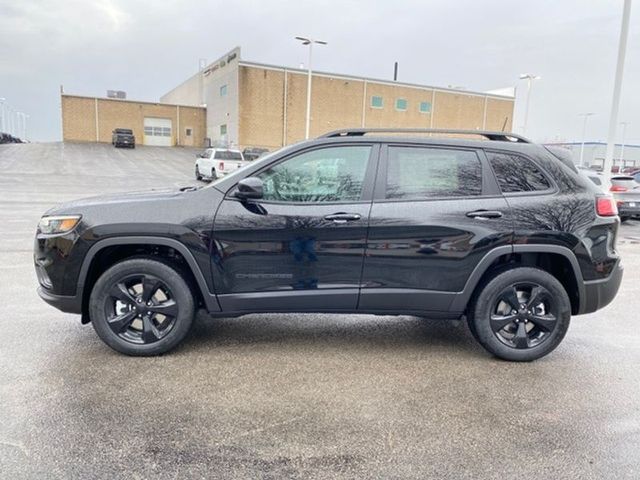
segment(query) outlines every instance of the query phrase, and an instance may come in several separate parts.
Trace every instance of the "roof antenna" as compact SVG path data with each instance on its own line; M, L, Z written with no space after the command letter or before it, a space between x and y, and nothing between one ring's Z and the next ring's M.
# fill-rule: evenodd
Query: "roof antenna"
M397 81L398 69L398 61L394 62L394 75L393 80L396 81Z

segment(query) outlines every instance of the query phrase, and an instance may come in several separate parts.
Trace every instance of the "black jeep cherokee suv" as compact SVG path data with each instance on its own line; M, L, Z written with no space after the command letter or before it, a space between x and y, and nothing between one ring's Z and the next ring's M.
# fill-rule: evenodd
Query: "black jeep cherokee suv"
M592 312L611 303L621 283L622 267L615 245L619 221L615 204L561 155L510 133L429 130L403 131L352 129L339 131L276 151L203 188L189 187L176 191L156 191L92 198L62 205L47 212L38 226L34 256L41 298L64 312L81 313L84 323L91 321L98 335L116 351L133 355L158 355L176 346L190 330L196 308L204 308L213 316L235 316L257 312L298 312L404 314L453 319L466 318L474 336L489 352L507 360L528 361L548 354L560 343L568 328L571 316Z

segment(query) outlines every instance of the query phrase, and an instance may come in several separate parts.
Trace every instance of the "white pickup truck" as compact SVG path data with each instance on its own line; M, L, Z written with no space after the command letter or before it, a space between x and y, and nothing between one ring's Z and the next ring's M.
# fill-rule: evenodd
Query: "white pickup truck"
M203 152L196 155L197 159L195 165L195 176L197 180L201 180L205 178L212 180L232 172L240 168L248 163L244 158L242 152L238 150L222 148L208 148Z

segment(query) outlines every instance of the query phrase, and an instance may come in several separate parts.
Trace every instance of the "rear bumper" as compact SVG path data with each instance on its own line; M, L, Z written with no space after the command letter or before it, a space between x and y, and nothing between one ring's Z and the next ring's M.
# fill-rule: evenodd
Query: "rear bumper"
M640 216L640 207L630 207L622 205L618 205L618 210L620 218L621 217L636 217Z
M41 299L50 305L66 313L72 313L77 314L82 313L81 302L77 296L69 296L57 295L47 291L42 287L38 287L37 292Z
M585 296L583 307L579 313L580 314L592 313L608 305L615 297L619 289L622 279L624 269L619 259L610 276L604 279L584 282L585 288L584 292Z

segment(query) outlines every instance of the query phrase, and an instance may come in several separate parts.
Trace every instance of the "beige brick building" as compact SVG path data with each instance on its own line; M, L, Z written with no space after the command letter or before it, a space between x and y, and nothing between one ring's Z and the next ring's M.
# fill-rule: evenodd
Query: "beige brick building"
M162 96L158 104L62 95L63 134L64 140L110 141L113 127L132 128L139 143L156 143L162 139L166 145L188 145L229 144L241 147L265 147L271 150L304 139L306 114L307 70L242 61L240 48L235 48ZM310 136L314 137L338 128L369 127L392 127L478 129L508 131L512 128L514 97L485 93L412 84L314 71L312 79ZM150 133L169 134L172 140L153 138Z
M160 98L162 102L202 105L207 107L207 138L213 142L227 142L241 146L258 146L272 149L304 139L306 111L307 79L306 70L249 62L240 59L240 48L235 48ZM314 137L334 129L352 127L406 127L511 130L515 97L373 79L314 71L312 78L310 136Z
M143 102L61 94L63 141L103 142L110 143L112 138L112 131L116 128L128 128L133 130L137 144L144 144L168 146L203 146L205 136L205 120L206 110L201 107Z

